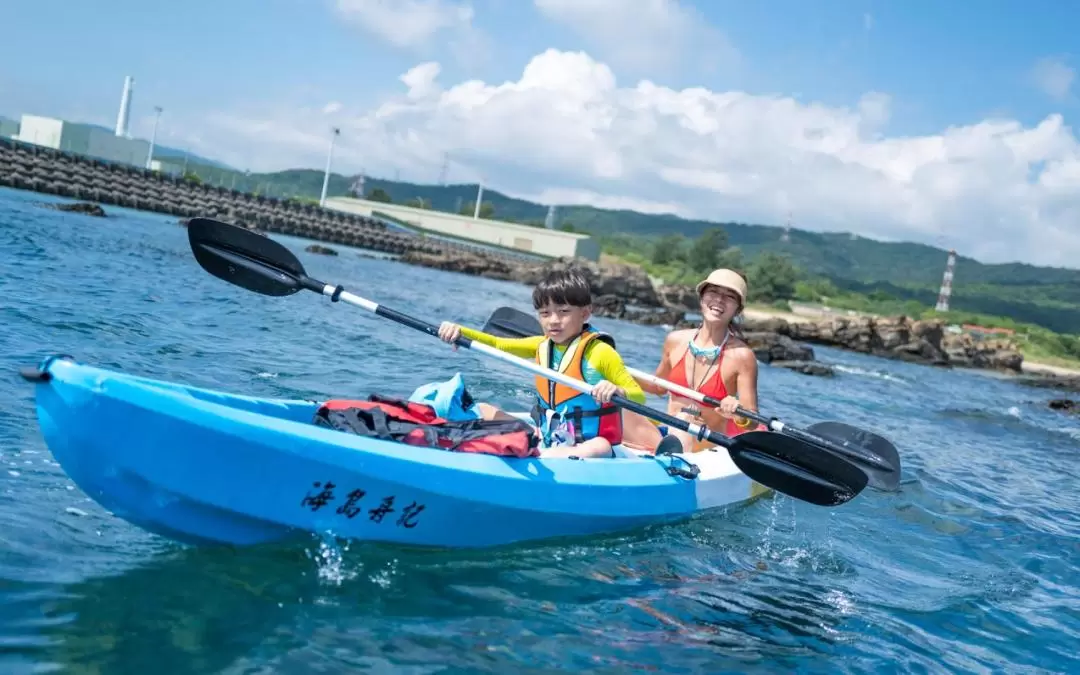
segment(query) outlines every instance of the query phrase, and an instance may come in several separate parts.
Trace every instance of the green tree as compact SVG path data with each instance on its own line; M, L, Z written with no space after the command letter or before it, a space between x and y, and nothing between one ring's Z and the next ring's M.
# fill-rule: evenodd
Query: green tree
M716 267L737 270L742 270L745 266L742 250L737 247L731 247L725 249L719 254Z
M794 298L800 300L808 302L824 302L841 294L841 292L833 283L826 279L819 278L797 281L795 291Z
M685 260L685 238L682 234L674 233L662 237L653 244L651 260L655 265L664 265L678 261Z
M728 242L727 234L722 228L714 227L703 232L694 242L687 253L686 262L691 269L698 272L706 273L719 267L721 253L727 248Z
M493 204L488 201L481 202L479 217L483 219L489 219L493 217L495 210ZM475 211L475 200L464 203L459 211L460 215L465 215L472 216Z
M382 188L374 188L368 192L366 198L367 200L385 203L393 203L391 196Z
M772 303L778 300L786 300L794 297L798 275L797 270L788 257L772 252L767 252L758 257L750 267L748 274L748 293L750 301Z

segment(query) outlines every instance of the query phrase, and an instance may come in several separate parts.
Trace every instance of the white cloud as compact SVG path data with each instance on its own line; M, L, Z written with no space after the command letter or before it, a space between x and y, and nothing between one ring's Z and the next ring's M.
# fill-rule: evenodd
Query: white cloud
M414 100L426 98L438 91L438 86L435 82L441 70L440 64L436 62L426 62L412 68L399 78L408 88L407 97Z
M337 0L336 8L340 14L393 45L400 47L413 48L426 45L441 31L470 27L473 19L473 11L470 5L446 0Z
M1031 71L1031 76L1037 87L1050 97L1060 101L1068 98L1076 76L1076 70L1068 65L1059 57L1046 57L1036 62Z
M519 80L493 84L475 80L440 86L438 64L424 63L400 77L407 91L372 110L339 112L342 133L335 161L338 171L359 171L434 183L445 151L457 162L449 180L470 182L483 173L492 189L545 200L567 200L714 220L782 224L791 210L796 228L854 232L867 237L953 244L963 253L988 261L1016 260L1074 266L1080 261L1080 142L1059 114L1050 115L1032 128L1010 119L993 119L917 137L889 137L882 133L890 108L889 96L871 91L847 108L800 102L790 98L694 88L676 90L648 81L621 85L610 68L583 53L549 50L532 58ZM257 113L220 115L200 130L206 151L258 146L262 169L320 165L328 139L318 104L309 110L256 108Z
M586 43L614 65L644 72L659 72L681 64L685 58L692 55L699 64L707 68L730 67L738 62L738 52L718 29L711 26L696 9L684 6L677 0L533 0L541 14L578 34Z
M455 58L465 66L475 66L489 59L492 49L490 39L474 25L475 12L470 2L458 0L335 0L337 13L347 20L395 47L416 52L429 52L438 41L446 44Z

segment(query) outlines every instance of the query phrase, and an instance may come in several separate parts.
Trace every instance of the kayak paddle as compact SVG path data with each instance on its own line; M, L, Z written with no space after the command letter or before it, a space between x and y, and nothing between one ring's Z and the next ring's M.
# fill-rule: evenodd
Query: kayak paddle
M763 424L772 431L783 433L830 452L841 455L854 462L868 475L869 486L882 491L894 491L898 489L901 471L899 453L892 443L878 434L840 422L830 421L813 424L805 431L790 426L775 418L769 418L740 407L737 414ZM500 307L491 315L482 332L504 337L524 337L543 334L539 321L532 315L512 307ZM675 393L713 407L719 407L720 401L646 372L628 367L628 371L636 378L650 382Z
M829 506L842 504L852 499L867 486L867 475L850 461L834 455L815 452L799 439L767 432L748 432L733 439L616 395L611 401L616 405L726 448L737 467L752 480L777 491L816 505ZM285 246L267 237L237 226L206 218L192 218L187 227L190 245L196 260L207 272L221 279L252 291L271 296L287 296L302 290L309 290L358 307L433 336L438 337L438 326L414 318L343 290L341 285L330 285L307 276L302 264ZM459 346L480 352L587 394L591 393L593 385L462 336L454 342Z

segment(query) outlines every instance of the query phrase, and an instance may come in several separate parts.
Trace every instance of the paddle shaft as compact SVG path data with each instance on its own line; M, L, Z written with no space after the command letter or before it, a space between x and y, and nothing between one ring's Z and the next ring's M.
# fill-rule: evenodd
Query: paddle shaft
M824 447L851 457L857 457L875 467L884 470L892 470L891 466L885 459L865 448L861 448L857 453L831 441L787 425L776 418L769 418L738 406L736 414L763 424L772 431L785 433L808 443ZM650 382L669 391L711 406L720 406L720 400L637 369L628 367L628 372L636 378Z
M630 374L637 379L652 383L666 390L707 405L717 407L721 404L720 400L697 391L648 373L628 366L627 369ZM784 427L783 423L778 420L768 418L738 406L735 413L765 425L774 431L781 431Z
M329 297L334 301L342 301L369 311L375 314L437 337L438 327L343 290L338 286L323 284L308 277L302 280L303 286ZM484 354L530 371L539 376L549 379L586 394L591 394L594 386L540 365L460 335L454 342L458 345ZM705 440L729 449L734 443L732 439L698 424L690 423L621 396L616 395L611 398L612 403L633 412L686 432L699 440Z

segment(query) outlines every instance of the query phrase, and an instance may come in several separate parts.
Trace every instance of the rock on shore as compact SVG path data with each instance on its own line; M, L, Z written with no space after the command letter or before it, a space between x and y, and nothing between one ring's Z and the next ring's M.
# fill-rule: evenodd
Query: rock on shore
M540 262L521 260L511 261L504 258L496 258L477 253L449 252L428 253L412 250L402 255L400 261L416 265L533 285L537 283L547 274L555 270L567 269L571 267L579 269L588 278L593 293L606 310L617 313L622 312L627 304L650 308L664 308L663 304L647 274L639 267L623 264L597 263L591 261L563 258Z
M1057 375L1050 373L1044 374L1023 374L1012 379L1013 382L1024 385L1046 389L1051 389L1076 392L1080 392L1080 376L1072 375Z
M747 321L744 325L747 330L778 334L799 342L824 345L886 358L946 367L953 366L987 369L1019 373L1024 357L1013 342L1006 340L975 340L965 334L946 334L943 322L912 320L906 316L875 318L865 317L834 317L814 322L789 322L780 318Z
M98 203L84 202L76 202L74 203L40 203L39 205L43 207L65 212L79 213L96 217L108 217L105 211Z
M1069 399L1053 399L1048 402L1048 407L1053 410L1058 410L1063 412L1076 414L1080 413L1080 404L1073 400Z

